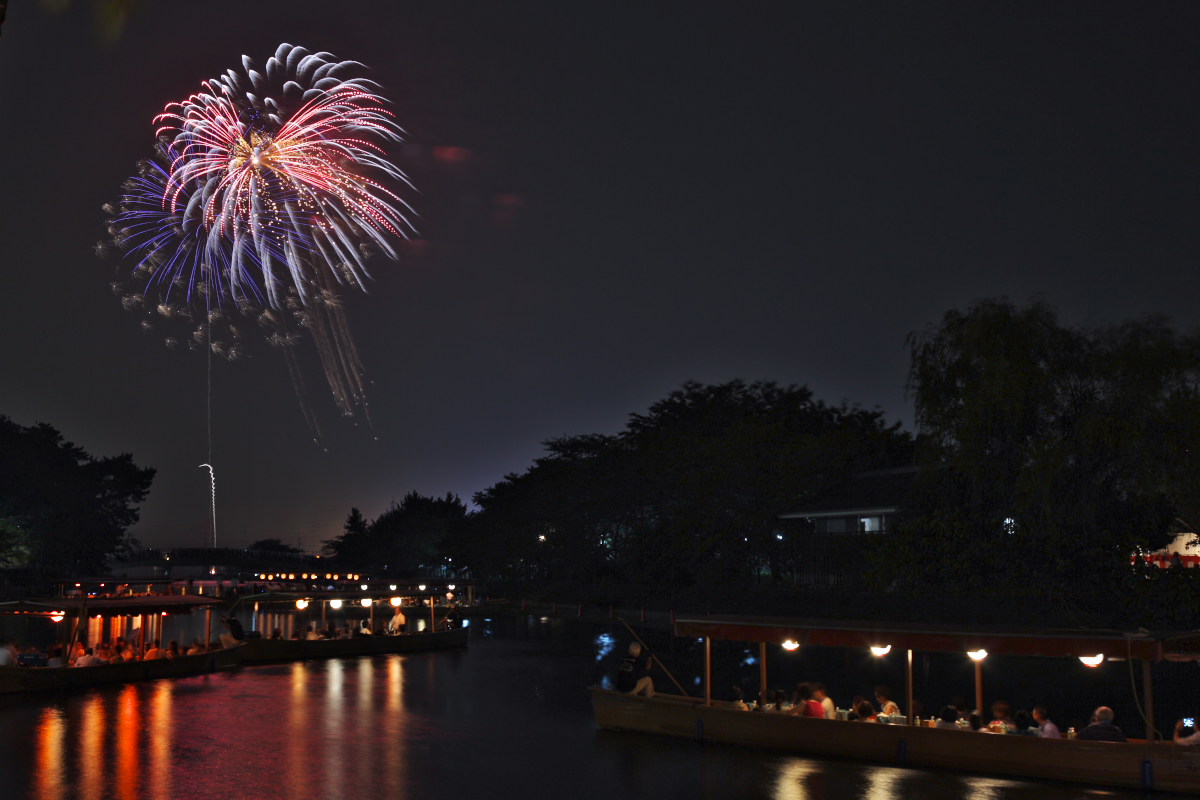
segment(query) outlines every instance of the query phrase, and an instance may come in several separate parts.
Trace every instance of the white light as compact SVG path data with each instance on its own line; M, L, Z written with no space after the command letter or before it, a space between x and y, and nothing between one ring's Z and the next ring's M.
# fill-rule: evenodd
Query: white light
M298 610L302 610L306 609L310 603L305 599L298 599L295 604Z
M781 646L785 650L790 651L788 652L797 650L800 646L798 642L789 639L784 641Z
M402 601L400 597L392 597L389 602L394 607L398 607L401 605Z
M456 584L448 584L447 588L452 591L456 588L455 585Z
M51 614L50 618L53 622L57 623L62 621L65 616L65 612L56 612Z
M880 657L887 655L891 650L891 645L884 646L872 646L870 649L873 655Z
M419 591L425 591L426 589L426 585L422 584L418 586Z
M362 591L366 591L368 588L367 584L361 584L360 587Z
M333 609L340 609L342 606L342 600L338 599L334 599L329 602L330 607Z
M547 537L543 534L538 536L538 541L541 542L545 542Z
M389 586L390 591L395 591L397 588L398 587L394 584L393 584Z
M1094 656L1080 656L1079 659L1084 665L1093 668L1099 666L1104 660L1104 654L1098 654Z
M979 650L967 651L967 655L974 661L981 661L989 655L986 649L980 648Z
M360 601L361 606L365 608L370 607L373 601L369 598L362 598Z

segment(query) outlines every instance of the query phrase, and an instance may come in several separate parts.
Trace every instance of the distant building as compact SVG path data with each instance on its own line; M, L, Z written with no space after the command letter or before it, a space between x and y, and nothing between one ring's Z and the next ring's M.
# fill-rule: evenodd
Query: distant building
M865 558L872 539L892 532L918 473L918 467L912 466L859 473L837 488L804 507L779 514L777 518L787 522L790 536L796 539L796 562L798 566L794 579L797 584L816 587L852 583L861 580L866 567Z

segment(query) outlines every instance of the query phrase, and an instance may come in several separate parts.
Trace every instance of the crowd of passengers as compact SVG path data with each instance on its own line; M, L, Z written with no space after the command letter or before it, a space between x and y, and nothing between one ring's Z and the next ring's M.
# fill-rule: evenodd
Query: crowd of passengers
M54 645L43 651L31 646L22 646L12 640L0 640L0 666L74 666L81 667L193 655L235 646L246 637L242 625L235 617L222 617L221 622L229 628L229 632L221 634L219 639L204 644L196 638L184 649L173 639L164 648L157 639L145 644L141 650L131 641L120 638L91 647L77 641L69 647ZM314 622L305 630L297 629L290 638L297 640L337 639L388 634L397 635L404 632L406 618L398 608L395 614L386 624L374 626L366 619L356 622L347 622L343 625L319 627ZM271 639L284 639L282 631L277 628L270 635Z
M745 700L740 686L734 685L725 706L741 710L867 723L906 722L889 686L879 685L874 688L874 702L862 696L855 696L847 709L839 709L828 695L825 684L818 682L800 682L791 694L783 690L776 690L761 702ZM980 710L967 710L966 700L958 700L943 707L936 717L924 718L919 709L914 709L914 718L929 727L1056 739L1064 738L1044 705L1037 705L1028 711L1021 709L1014 713L1009 703L1002 700L993 703L989 722ZM616 679L617 690L625 693L653 697L654 687L650 673L654 657L635 642L630 644L628 655L619 663ZM1077 731L1070 727L1065 738L1094 741L1127 742L1127 737L1114 722L1114 712L1109 706L1099 706L1093 713L1089 724ZM1173 742L1183 745L1200 745L1200 731L1180 720L1174 725Z
M223 648L222 642L212 641L206 645L195 639L184 649L173 639L164 648L159 640L148 641L141 650L132 642L117 637L112 643L103 643L93 647L77 642L68 647L55 644L43 651L31 646L21 646L13 641L0 641L0 666L20 665L57 667L68 666L82 667L118 663L173 658L183 655L192 655Z
M978 710L967 710L965 700L947 705L934 717L924 718L918 714L915 718L930 727L1055 739L1066 738L1095 741L1126 742L1128 738L1114 722L1115 714L1109 706L1101 706L1095 709L1088 724L1077 731L1071 726L1065 736L1051 719L1046 705L1036 705L1031 710L1019 709L1014 712L1008 702L1001 700L992 704L990 720ZM775 690L771 702L761 705L755 702L746 703L738 686L733 687L731 706L743 710L872 723L906 720L892 696L892 690L884 684L874 688L874 703L862 696L855 696L846 710L839 709L827 695L825 685L818 682L801 682L790 696L782 690ZM1174 743L1185 745L1200 745L1200 732L1185 726L1181 720L1176 723L1173 738Z

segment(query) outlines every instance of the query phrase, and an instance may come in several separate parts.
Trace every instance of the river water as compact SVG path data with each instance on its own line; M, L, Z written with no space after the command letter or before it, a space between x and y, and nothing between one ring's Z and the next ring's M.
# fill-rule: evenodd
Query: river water
M585 686L599 681L612 665L612 645L626 640L614 626L529 618L474 622L469 650L309 662L250 668L205 677L141 683L65 696L11 699L0 706L0 796L8 800L106 800L341 799L436 800L450 797L591 800L669 800L676 798L819 800L887 799L1056 800L1088 797L1135 798L1137 793L802 758L755 750L596 730Z

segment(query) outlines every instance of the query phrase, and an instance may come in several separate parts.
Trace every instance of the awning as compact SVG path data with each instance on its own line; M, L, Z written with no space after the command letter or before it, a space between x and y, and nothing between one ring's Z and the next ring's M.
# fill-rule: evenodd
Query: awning
M1054 657L1079 657L1099 654L1156 661L1168 658L1190 657L1200 654L1200 632L1124 632L1112 630L1044 630L948 625L921 625L852 621L755 617L712 616L708 617L678 617L675 622L675 635L682 637L708 637L721 640L778 643L789 640L805 645L866 648L885 645L922 652L964 652L984 649L991 655L1024 655Z
M87 615L120 616L151 614L186 614L197 608L224 605L224 600L193 595L149 595L112 598L62 598L13 601L0 604L0 614L15 614L20 613L48 615L55 611L76 615L81 608L86 609Z

